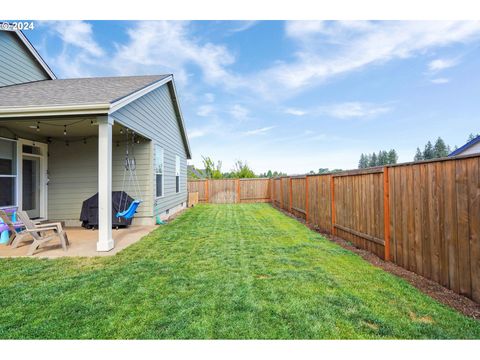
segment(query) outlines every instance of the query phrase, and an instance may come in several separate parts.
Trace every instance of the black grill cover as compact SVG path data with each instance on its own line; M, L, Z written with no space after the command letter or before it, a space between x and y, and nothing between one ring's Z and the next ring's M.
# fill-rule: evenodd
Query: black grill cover
M127 227L131 225L132 219L118 218L115 216L120 210L123 211L129 207L134 200L127 193L120 191L112 192L112 227ZM80 221L82 222L82 226L89 229L98 227L99 220L98 219L98 193L83 202L82 208L80 216Z

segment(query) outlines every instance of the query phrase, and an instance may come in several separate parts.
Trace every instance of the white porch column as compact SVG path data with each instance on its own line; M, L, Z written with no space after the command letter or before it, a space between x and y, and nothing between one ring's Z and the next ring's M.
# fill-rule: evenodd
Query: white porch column
M97 251L110 251L114 246L114 242L112 236L112 131L113 119L107 116L97 117L99 126L98 155L98 182L99 204L98 210L99 214L99 226L97 246Z

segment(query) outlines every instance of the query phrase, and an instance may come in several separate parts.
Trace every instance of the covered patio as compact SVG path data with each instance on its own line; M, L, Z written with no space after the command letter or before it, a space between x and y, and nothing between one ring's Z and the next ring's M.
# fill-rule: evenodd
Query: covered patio
M36 256L91 256L106 252L113 254L144 236L154 228L152 188L154 182L151 140L114 118L116 110L140 97L154 81L154 89L162 84L157 76L115 79L103 78L68 80L58 80L19 85L1 89L0 114L0 140L5 148L0 176L1 185L4 189L0 195L0 207L14 207L28 212L29 218L64 222L71 245L67 252L57 249L57 242L52 239L50 249L38 250ZM124 188L125 152L127 144L135 147L137 183L142 202L135 215L132 228L112 230L112 191L130 191ZM83 201L98 193L98 230L93 231L81 228L79 219ZM0 256L21 256L27 251L23 248L12 249L0 246Z
M98 230L89 230L79 227L67 227L66 230L70 245L65 253L62 248L58 240L53 240L42 246L36 251L33 257L42 258L77 257L111 256L116 254L127 247L135 243L155 229L157 227L153 225L145 226L133 225L128 228L115 230L112 231L112 238L115 244L114 248L107 252L98 252L96 245L98 237ZM5 245L0 245L0 258L19 257L27 257L28 249L30 245L30 241L25 241L16 248Z

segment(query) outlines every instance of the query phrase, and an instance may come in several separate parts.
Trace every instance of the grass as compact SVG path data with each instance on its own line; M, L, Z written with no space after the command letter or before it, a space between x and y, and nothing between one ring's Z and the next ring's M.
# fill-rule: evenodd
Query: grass
M81 338L210 339L214 338L273 339L442 338L480 338L480 322L466 317L426 296L403 280L372 266L356 255L340 247L265 204L246 205L202 205L190 210L171 223L160 228L116 256L104 258L69 258L54 260L22 259L4 259L0 261L0 338Z

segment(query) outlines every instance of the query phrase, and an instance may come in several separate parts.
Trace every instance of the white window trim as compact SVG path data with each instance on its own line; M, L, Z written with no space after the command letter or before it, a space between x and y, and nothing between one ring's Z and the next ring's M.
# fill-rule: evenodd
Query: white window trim
M164 187L165 181L165 152L164 148L157 144L155 144L154 149L154 165L155 185L155 189L154 193L155 195L155 199L160 199L165 197L165 191ZM161 149L162 155L162 173L158 173L156 172L157 164L157 148ZM162 194L161 196L157 196L157 191L156 193L157 185L157 175L160 175L158 174L162 175L162 185L161 183Z
M15 190L14 194L15 194L14 204L5 206L0 206L0 209L8 209L14 207L18 208L19 198L19 179L18 175L19 171L18 164L18 145L15 151L15 158L12 160L15 162L16 174L12 175L4 175L0 174L0 178L15 178L14 186ZM17 143L17 140L8 138L0 137L0 140L9 141L13 143Z
M175 160L175 185L176 183L176 177L178 176L179 180L178 192L177 190L176 193L177 194L181 192L181 159L179 155L176 155ZM178 175L177 174L178 172Z

